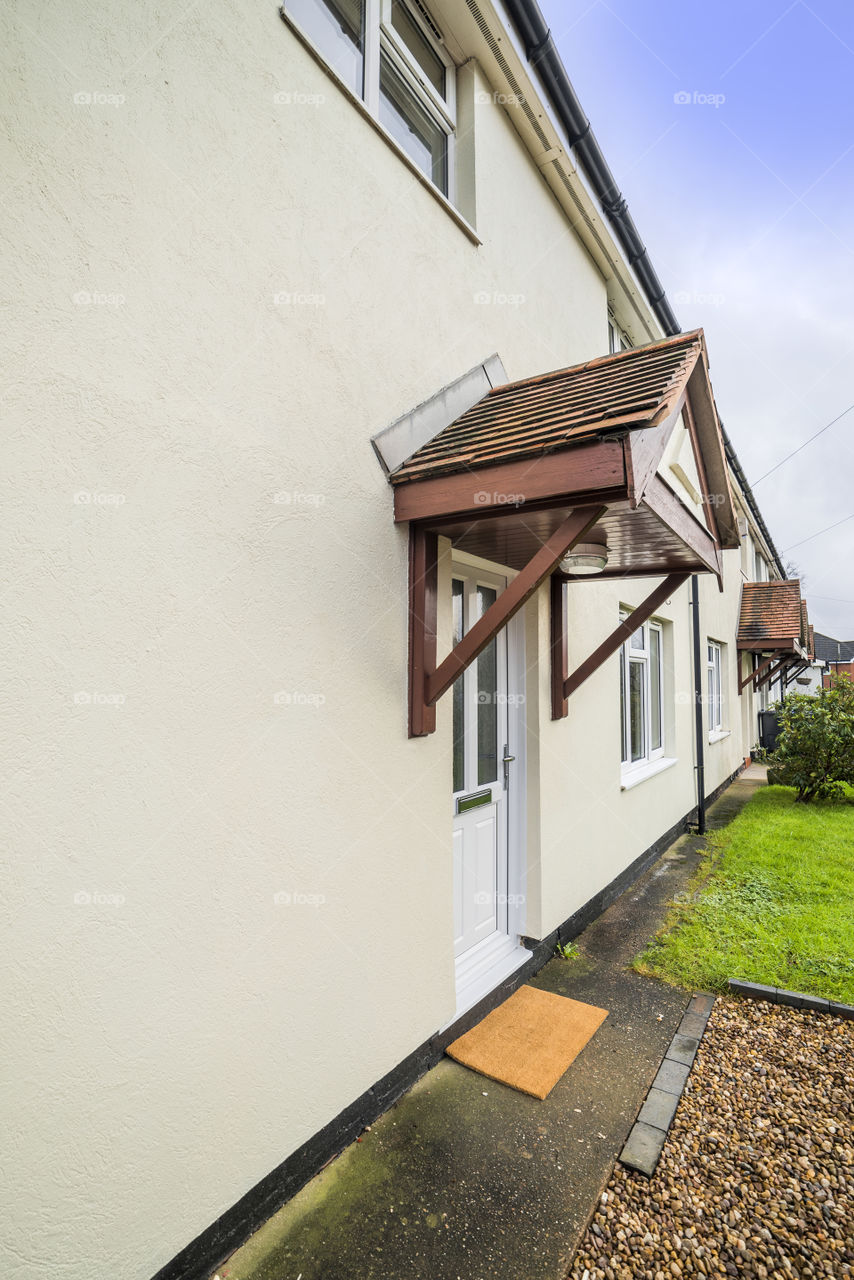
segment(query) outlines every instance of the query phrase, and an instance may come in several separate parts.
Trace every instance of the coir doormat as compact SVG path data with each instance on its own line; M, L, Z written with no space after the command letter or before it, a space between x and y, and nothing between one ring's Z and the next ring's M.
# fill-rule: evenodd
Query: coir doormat
M547 1096L608 1015L608 1011L529 986L523 986L471 1030L452 1043L445 1052L453 1059L491 1079L501 1082L539 1099Z

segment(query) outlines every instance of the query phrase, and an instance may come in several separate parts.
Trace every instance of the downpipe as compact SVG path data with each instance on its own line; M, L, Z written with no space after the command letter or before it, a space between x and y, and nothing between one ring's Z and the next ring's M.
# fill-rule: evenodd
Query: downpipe
M704 759L703 712L702 708L703 688L703 668L701 660L701 641L699 607L699 577L696 573L692 576L691 597L693 645L694 688L696 751L698 834L706 834L706 815Z

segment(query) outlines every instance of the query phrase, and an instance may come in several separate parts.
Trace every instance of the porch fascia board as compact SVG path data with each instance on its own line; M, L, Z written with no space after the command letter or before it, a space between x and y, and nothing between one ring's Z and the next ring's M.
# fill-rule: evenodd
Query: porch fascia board
M411 521L443 521L518 514L518 509L535 503L578 507L582 497L592 505L600 494L608 493L609 498L627 497L623 440L607 439L584 443L559 451L527 457L493 466L404 482L394 486L394 518L396 523ZM512 495L516 502L507 501Z
M667 413L663 421L651 426L631 431L623 442L626 453L626 471L628 479L629 501L632 509L636 509L643 500L649 482L655 474L683 410L686 400L686 391L684 387L674 406L670 407L672 402L666 404Z
M610 634L572 673L568 673L565 637L565 603L562 585L552 588L552 719L562 719L568 712L568 699L606 660L616 652L630 635L653 615L669 597L685 583L690 575L688 571L669 574Z
M722 561L720 552L713 536L685 506L661 477L656 473L651 478L644 495L644 504L692 550L707 570L720 577L722 570Z
M794 656L797 652L797 642L794 636L771 636L756 640L737 641L737 649L742 652L767 653L774 651L781 653L785 651L790 653Z

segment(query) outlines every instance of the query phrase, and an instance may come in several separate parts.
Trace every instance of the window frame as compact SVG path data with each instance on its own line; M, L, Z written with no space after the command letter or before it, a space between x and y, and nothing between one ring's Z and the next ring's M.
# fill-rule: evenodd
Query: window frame
M621 748L621 771L624 778L643 770L665 758L664 683L664 626L658 619L649 619L633 632L620 648ZM631 758L632 747L631 672L632 665L640 666L642 674L641 734L643 742L643 753L636 759ZM658 746L653 746L653 683L652 679L653 649L650 639L652 632L658 635L658 721L661 741ZM623 621L631 615L623 611L620 616Z
M398 150L402 152L436 191L455 206L456 200L455 146L457 123L457 105L456 64L444 43L439 41L422 17L418 6L408 0L358 0L363 7L362 22L362 87L359 93L341 76L292 10L291 0L282 0L282 12L311 47L331 75L351 94L362 102L376 125ZM444 186L440 185L380 119L382 65L385 60L418 107L445 137ZM392 24L392 3L402 4L410 21L445 67L445 97L436 90ZM309 0L320 8L325 7L324 0Z
M633 349L633 345L625 332L620 326L611 311L609 309L608 316L608 326L609 354L618 354L624 351Z
M723 733L723 645L719 642L707 637L706 684L707 716L707 731L710 736Z

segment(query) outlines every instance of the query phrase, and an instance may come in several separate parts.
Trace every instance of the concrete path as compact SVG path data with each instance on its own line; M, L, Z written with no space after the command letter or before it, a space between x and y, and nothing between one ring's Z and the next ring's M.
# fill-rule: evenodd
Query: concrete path
M702 855L703 840L684 835L578 939L580 959L550 961L532 981L533 985L609 1009L609 1017L545 1101L534 1100L445 1059L269 1221L216 1273L224 1280L561 1280L691 995L629 971L627 966L663 922L668 902L686 886ZM753 767L733 784L710 811L709 826L725 825L764 781L764 770Z

